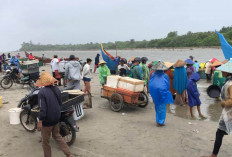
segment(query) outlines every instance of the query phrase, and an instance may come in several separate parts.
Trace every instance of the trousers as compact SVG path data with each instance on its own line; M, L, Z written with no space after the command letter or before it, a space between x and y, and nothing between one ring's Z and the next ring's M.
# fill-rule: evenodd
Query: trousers
M54 126L49 127L45 127L43 126L41 131L42 141L42 145L44 153L44 157L50 157L52 156L50 144L49 144L51 133L52 135L52 136L55 140L59 146L62 151L63 151L66 156L70 156L71 154L71 153L68 146L64 140L63 139L59 132L59 123Z
M216 133L216 139L214 145L213 154L216 155L217 155L219 151L222 144L222 142L224 135L228 135L225 131L218 129Z

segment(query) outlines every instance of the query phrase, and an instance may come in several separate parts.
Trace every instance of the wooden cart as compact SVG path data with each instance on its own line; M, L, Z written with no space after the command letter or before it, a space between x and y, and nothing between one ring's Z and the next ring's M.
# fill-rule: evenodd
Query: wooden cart
M138 106L142 108L145 108L148 104L148 97L146 93L144 92L133 92L125 89L119 88L112 88L107 86L103 86L103 87L101 90L101 97L109 100L109 104L110 104L112 110L116 112L120 111L124 106L125 103L127 105Z

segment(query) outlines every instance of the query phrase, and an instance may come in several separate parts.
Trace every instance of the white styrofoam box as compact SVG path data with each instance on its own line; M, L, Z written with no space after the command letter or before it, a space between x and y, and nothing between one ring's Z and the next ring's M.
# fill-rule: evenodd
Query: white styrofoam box
M113 88L117 88L119 80L123 77L116 75L110 75L112 76L107 76L107 80L106 85Z
M144 91L144 81L140 80L127 77L123 77L119 80L118 84L118 88L121 88L126 89L133 92L140 92Z

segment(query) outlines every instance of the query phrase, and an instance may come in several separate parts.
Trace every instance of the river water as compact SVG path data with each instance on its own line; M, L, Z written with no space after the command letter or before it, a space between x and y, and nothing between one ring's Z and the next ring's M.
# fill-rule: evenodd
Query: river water
M118 55L124 58L129 59L132 57L142 57L146 56L150 61L160 60L172 62L176 62L179 59L186 60L190 55L194 56L194 60L198 60L198 62L204 62L214 57L221 61L225 60L221 49L205 48L201 48L197 49L156 49L122 50L117 50L117 55ZM198 86L200 93L200 98L202 102L201 109L203 114L207 117L206 121L218 121L222 110L220 105L220 101L218 101L207 96L206 90L210 83L206 83L206 80L201 80L198 82ZM64 57L69 57L69 55L73 54L78 57L82 60L86 60L86 58L90 58L94 59L97 53L101 53L99 48L99 50L89 51L33 51L32 53L36 56L42 56L42 54L49 58L53 57L54 54L58 55L59 58ZM189 119L190 115L188 106L179 106L173 105L168 106L167 110L168 112L180 117ZM116 50L108 50L107 52L111 54L112 56L116 56ZM23 57L25 52L19 52ZM195 115L198 115L195 108ZM11 54L17 54L18 52L14 52Z

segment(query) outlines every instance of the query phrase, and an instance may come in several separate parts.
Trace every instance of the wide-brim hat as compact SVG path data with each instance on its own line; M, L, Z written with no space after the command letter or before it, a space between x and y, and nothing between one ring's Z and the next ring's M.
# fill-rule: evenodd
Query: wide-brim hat
M175 63L165 62L164 63L167 68L168 68L172 67L174 64Z
M187 64L183 61L179 59L173 66L176 67L182 67L186 65Z
M216 67L214 66L219 66L223 64L222 62L216 60L212 65L212 66Z
M195 63L190 59L186 59L185 62L187 64L193 65Z
M232 60L230 60L230 61L224 64L217 68L215 69L223 72L232 73Z
M155 65L153 65L151 69L154 70L168 70L168 67L164 65L166 64L162 61L158 61Z
M40 75L40 76L38 80L36 81L35 86L41 86L39 87L44 86L49 86L55 84L57 81L58 83L58 80L51 76L50 73L49 73L45 71Z
M102 59L99 63L99 65L104 64L105 64L107 63L103 60Z

